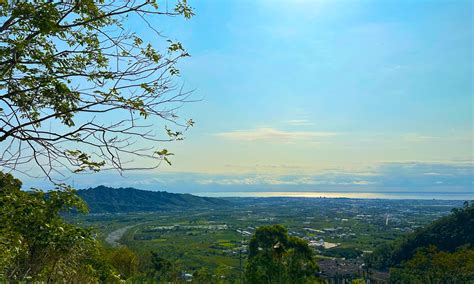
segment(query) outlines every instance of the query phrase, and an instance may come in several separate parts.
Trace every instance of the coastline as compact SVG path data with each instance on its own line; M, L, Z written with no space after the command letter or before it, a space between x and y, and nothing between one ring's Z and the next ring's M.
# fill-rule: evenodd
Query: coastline
M474 193L457 192L451 193L429 192L382 192L332 192L318 192L300 191L296 192L288 191L259 191L247 192L239 191L225 192L196 192L191 194L203 197L222 197L229 198L233 197L240 198L251 197L260 198L283 197L294 198L338 198L361 199L390 199L397 200L395 199L410 200L451 200L455 201L474 200Z

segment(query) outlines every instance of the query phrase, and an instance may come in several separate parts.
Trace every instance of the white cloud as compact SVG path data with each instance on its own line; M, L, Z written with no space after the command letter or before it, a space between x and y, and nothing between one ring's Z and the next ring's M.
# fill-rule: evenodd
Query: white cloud
M216 136L227 139L243 141L274 141L287 142L299 140L312 140L316 138L324 138L331 137L337 135L336 133L328 132L301 131L287 131L279 130L272 128L258 128L251 130L241 130L225 132L214 134Z
M285 121L286 124L294 126L311 126L315 124L310 121L305 119L292 119L294 120L289 120Z

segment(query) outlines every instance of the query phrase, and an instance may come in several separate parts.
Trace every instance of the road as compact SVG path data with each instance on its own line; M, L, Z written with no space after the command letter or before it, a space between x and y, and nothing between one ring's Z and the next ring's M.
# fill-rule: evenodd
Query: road
M116 247L120 245L119 241L125 233L125 232L131 228L139 225L140 224L135 224L129 226L123 227L109 233L105 240L105 241L111 245L111 246Z

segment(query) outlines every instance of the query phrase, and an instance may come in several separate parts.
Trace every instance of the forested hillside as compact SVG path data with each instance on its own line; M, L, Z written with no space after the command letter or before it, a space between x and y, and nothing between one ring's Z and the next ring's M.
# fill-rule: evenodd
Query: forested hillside
M369 265L377 269L390 270L391 280L396 281L428 281L428 279L434 280L455 282L460 281L474 281L474 203L466 202L463 208L459 209L455 208L450 215L442 218L404 238L380 247L367 259Z
M209 208L229 205L230 202L222 199L205 197L200 197L189 194L180 194L170 193L163 191L150 191L140 190L133 188L111 188L102 186L77 191L78 194L87 204L91 213L108 213L131 212L144 212L170 210L176 209Z

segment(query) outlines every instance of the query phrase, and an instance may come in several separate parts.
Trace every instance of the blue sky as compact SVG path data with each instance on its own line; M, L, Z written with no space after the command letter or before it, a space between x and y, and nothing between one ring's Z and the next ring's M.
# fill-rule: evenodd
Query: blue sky
M180 111L182 116L194 118L196 126L188 132L185 141L165 146L175 153L172 167L165 166L147 173L128 173L124 180L111 178L110 173L73 178L77 184L87 185L93 183L131 185L162 189L181 183L180 192L198 186L209 186L230 190L232 185L245 186L254 189L277 184L291 188L302 186L311 190L319 190L324 186L338 185L359 190L368 185L383 191L385 186L408 188L437 186L441 191L459 190L473 192L473 80L472 67L473 13L472 1L389 1L224 0L190 1L197 15L190 20L157 18L153 23L164 35L181 41L193 56L181 62L181 82L190 89L195 89L194 96L199 102L186 105ZM137 24L136 29L148 40L146 31Z

